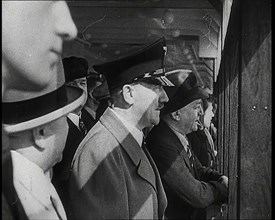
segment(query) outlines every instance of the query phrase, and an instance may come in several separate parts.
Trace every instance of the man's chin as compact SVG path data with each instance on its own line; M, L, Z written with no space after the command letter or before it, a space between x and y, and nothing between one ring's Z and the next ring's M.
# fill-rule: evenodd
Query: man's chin
M155 116L154 121L155 122L151 125L155 125L159 124L160 120L160 110L157 110L154 116Z
M155 125L159 124L160 120L159 117L158 119L154 119L152 122L152 126Z

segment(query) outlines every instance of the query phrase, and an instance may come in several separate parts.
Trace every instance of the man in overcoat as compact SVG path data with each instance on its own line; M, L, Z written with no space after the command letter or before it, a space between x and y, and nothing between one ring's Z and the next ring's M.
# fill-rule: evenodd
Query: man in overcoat
M15 92L6 96L6 100L2 102L3 118L3 127L9 138L9 144L12 166L8 164L8 159L4 156L4 166L9 169L5 171L6 177L13 180L9 182L4 181L3 188L7 193L10 193L11 204L11 208L15 219L66 219L67 216L60 198L51 182L52 167L62 159L62 152L64 148L68 132L68 125L66 119L66 115L70 112L78 108L84 101L84 93L80 89L67 86L65 84L64 74L62 65L60 60L57 76L57 81L52 83L48 88L42 91L26 91L14 90ZM15 95L19 92L21 93L21 98ZM24 99L22 97L29 97ZM18 101L11 101L16 99Z
M161 176L168 201L168 205L165 216L169 219L204 219L206 213L200 212L199 208L204 208L216 202L221 203L227 200L227 187L228 181L227 177L217 172L202 166L192 152L192 147L189 143L186 134L198 129L198 124L199 116L202 112L201 99L206 98L206 94L203 91L197 84L197 79L193 72L186 70L176 70L167 78L176 86L165 89L170 100L161 111L161 120L159 124L153 128L147 137L147 146L149 151L157 166Z
M2 101L7 101L9 93L15 89L22 91L42 91L56 80L57 71L56 70L56 58L60 57L62 52L62 42L72 40L77 36L77 29L73 21L68 7L65 1L41 1L37 2L29 1L2 1L2 25L3 23L2 35ZM26 219L26 215L13 185L13 167L8 137L2 125L2 215L2 219ZM25 93L19 92L18 96ZM6 204L6 209L3 208Z
M159 123L160 110L168 99L162 85L173 85L166 79L163 67L163 59L165 54L163 37L155 42L129 56L105 64L93 66L96 71L105 75L110 91L112 106L108 107L99 120L86 136L79 146L73 160L70 194L70 202L75 219L163 219L167 201L157 168L147 150L143 145L143 137L142 128Z

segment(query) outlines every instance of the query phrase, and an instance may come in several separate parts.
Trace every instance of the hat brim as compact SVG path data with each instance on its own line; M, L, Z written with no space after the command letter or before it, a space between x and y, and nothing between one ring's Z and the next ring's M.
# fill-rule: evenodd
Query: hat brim
M74 87L70 86L66 86L67 99L67 103L63 106L49 113L39 117L30 120L15 124L3 124L4 130L8 133L15 133L32 129L39 126L46 124L64 116L78 108L85 100L85 95L84 91L79 88Z
M187 93L182 92L180 89L176 91L177 92L172 91L172 97L168 102L161 111L162 116L163 115L174 112L186 106L190 103L196 100L200 99L204 99L208 98L208 94L207 93L203 91L203 89L199 87L196 87Z

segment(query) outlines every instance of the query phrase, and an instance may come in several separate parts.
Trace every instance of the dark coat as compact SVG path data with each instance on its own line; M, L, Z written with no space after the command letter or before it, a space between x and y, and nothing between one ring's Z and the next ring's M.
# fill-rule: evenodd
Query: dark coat
M63 151L63 154L61 162L57 163L53 168L53 175L52 182L56 189L58 193L63 204L65 210L68 215L69 215L69 211L67 206L68 200L68 189L69 177L71 173L71 164L75 153L77 148L84 137L84 135L71 120L67 117L68 127L69 125L68 135L66 141L65 147Z
M73 171L70 182L70 206L73 210L75 219L140 219L159 219L163 218L165 209L167 205L167 201L159 174L154 163L147 150L143 151L134 138L122 123L108 107L107 109L94 127L89 132L81 143L74 157L73 164Z
M82 112L81 114L81 118L84 123L85 127L86 126L88 132L95 124L96 124L97 120L93 118L93 116L84 108L80 111Z
M198 130L194 132L192 132L186 135L192 147L192 149L202 165L208 167L212 168L210 169L218 170L217 158L216 158L206 135L204 131L205 130Z
M159 170L168 200L168 206L166 212L167 219L194 219L199 208L204 208L216 202L224 202L227 198L227 189L222 184L217 181L220 178L221 174L208 168L202 166L196 157L194 157L194 170L192 167L189 158L180 141L176 135L162 119L159 124L152 129L147 138L147 147Z

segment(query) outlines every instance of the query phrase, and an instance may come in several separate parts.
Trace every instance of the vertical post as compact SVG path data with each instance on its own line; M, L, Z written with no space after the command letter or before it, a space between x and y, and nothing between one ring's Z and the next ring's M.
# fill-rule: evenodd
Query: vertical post
M220 71L217 79L218 87L219 112L218 141L220 153L221 171L229 175L229 197L227 215L227 219L271 219L271 104L271 0L235 0L232 5L231 14L226 35Z
M240 144L240 219L249 219L253 218L264 219L271 219L271 126L271 35L271 0L241 0L242 21L242 41L241 54L242 58L241 71L241 93L240 98L241 104L240 127L241 131Z

